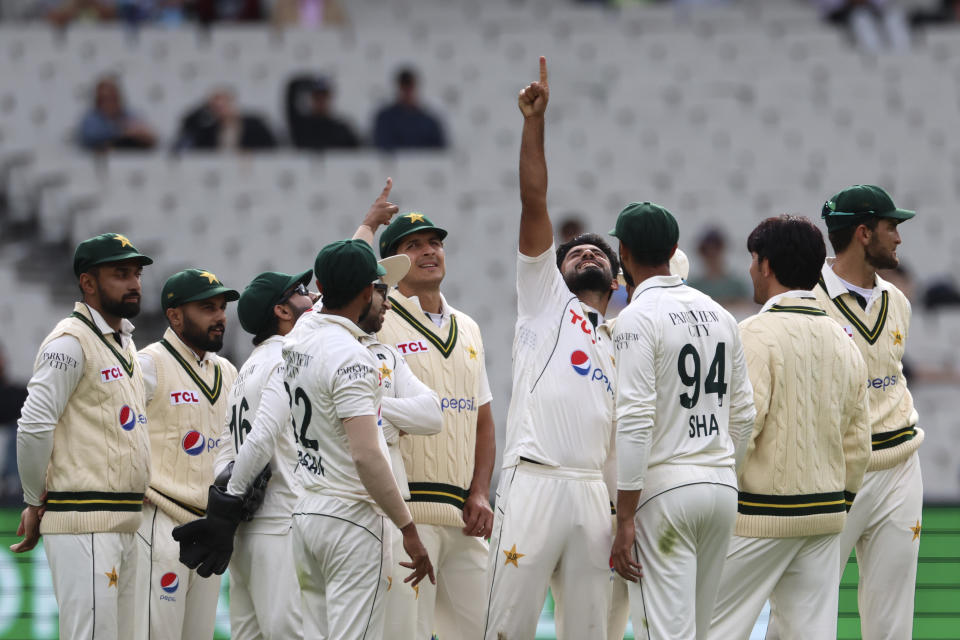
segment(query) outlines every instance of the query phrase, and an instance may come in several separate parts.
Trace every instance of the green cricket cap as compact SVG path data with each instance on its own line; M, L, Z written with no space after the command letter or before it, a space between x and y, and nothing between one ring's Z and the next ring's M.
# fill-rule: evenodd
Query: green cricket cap
M655 252L672 247L677 244L679 237L678 223L672 214L664 207L648 202L634 202L629 204L619 213L615 227L608 234L617 238L630 249L631 253L641 255Z
M872 185L853 185L837 193L823 205L822 216L829 231L857 225L872 217L893 219L899 221L909 220L916 215L914 211L906 210L897 208L888 193L880 187Z
M387 270L379 264L371 247L363 240L353 239L337 241L323 247L317 255L314 266L314 270L324 298L351 299L365 287L387 274Z
M135 259L142 265L152 264L153 260L139 252L129 239L119 233L105 233L83 241L76 247L73 266L76 277L97 265Z
M243 329L249 333L256 335L267 325L273 314L273 309L288 292L299 284L309 285L313 272L311 268L301 273L293 275L280 272L267 271L259 274L251 281L240 295L237 308L238 318Z
M207 299L224 293L227 302L236 301L240 296L239 292L224 286L214 273L206 270L191 268L179 272L169 277L164 284L161 293L161 306L164 311L191 302Z
M393 255L400 239L414 233L431 230L437 232L441 240L449 234L446 230L438 227L428 218L424 214L417 212L412 212L395 217L382 233L379 242L379 248L381 259Z

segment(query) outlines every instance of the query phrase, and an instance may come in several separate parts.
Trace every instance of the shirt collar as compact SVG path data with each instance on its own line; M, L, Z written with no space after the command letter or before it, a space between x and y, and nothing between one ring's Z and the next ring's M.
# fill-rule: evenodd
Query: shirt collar
M669 275L665 276L662 275L658 276L653 276L646 279L637 286L631 299L631 302L637 299L640 294L649 289L655 288L672 287L684 284L682 278L678 275Z
M85 305L95 325L105 337L116 333L114 329L107 323L99 311L89 305ZM127 318L122 318L119 332L122 338L130 338L135 327Z
M451 313L450 308L445 299L442 293L440 293L441 305L441 320L444 324L449 320ZM412 296L405 298L415 304L424 314L428 313L423 309L418 296ZM399 293L398 288L393 291Z
M206 351L202 358L198 357L194 349L183 342L173 329L168 327L163 337L176 348L185 353L190 354L197 363L202 366L206 363L212 361L214 356L214 352Z
M347 330L350 334L359 340L369 335L355 323L349 319L339 315L327 313L322 313L318 310L315 316L315 321L322 325L326 324L331 325L337 325L342 327Z
M832 267L835 262L836 258L827 258L827 259L821 270L821 275L828 294L831 299L835 299L841 295L850 293L838 275L833 271ZM881 295L882 291L889 291L893 286L878 275L875 275L875 282L874 291L867 303L866 311L869 312L873 302L876 299Z
M760 311L761 313L766 311L774 305L779 303L783 298L806 299L816 300L816 296L809 290L790 290L780 294L774 295L765 302Z

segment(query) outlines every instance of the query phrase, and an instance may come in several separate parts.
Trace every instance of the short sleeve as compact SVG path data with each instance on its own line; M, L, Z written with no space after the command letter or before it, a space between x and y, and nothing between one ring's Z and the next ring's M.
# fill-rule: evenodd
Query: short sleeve
M380 383L379 373L369 353L356 342L356 349L345 349L342 356L338 358L332 372L331 388L335 414L342 420L353 417L370 415L376 416L378 412L378 394Z

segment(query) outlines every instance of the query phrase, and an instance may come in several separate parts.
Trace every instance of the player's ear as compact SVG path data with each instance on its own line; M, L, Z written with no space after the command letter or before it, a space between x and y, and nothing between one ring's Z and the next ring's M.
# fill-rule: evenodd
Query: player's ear
M178 331L182 328L183 322L183 313L181 308L177 307L166 309L165 313L169 326L175 330L173 331Z

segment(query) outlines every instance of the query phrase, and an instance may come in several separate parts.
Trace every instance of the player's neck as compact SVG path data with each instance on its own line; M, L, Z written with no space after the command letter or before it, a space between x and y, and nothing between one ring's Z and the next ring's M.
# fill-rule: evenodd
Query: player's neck
M832 266L834 273L846 282L865 289L872 289L876 283L876 269L866 262L861 251L859 255L851 250L838 254Z
M175 331L173 332L177 335L178 339L194 353L198 361L202 361L205 356L206 352L204 350L200 350L186 340L185 340L183 336Z
M417 297L421 308L424 312L437 314L442 313L442 299L440 293L439 286L410 286L402 282L398 284L399 293L408 298L413 297Z
M610 299L610 292L601 293L596 291L581 291L576 294L581 303L593 309L597 310L600 314L605 316L608 303Z
M116 332L121 332L122 322L122 317L107 312L97 304L85 300L85 304L89 307L97 311L109 327Z
M665 264L653 267L641 265L633 265L630 272L636 286L638 286L648 279L655 276L671 276L669 264Z

